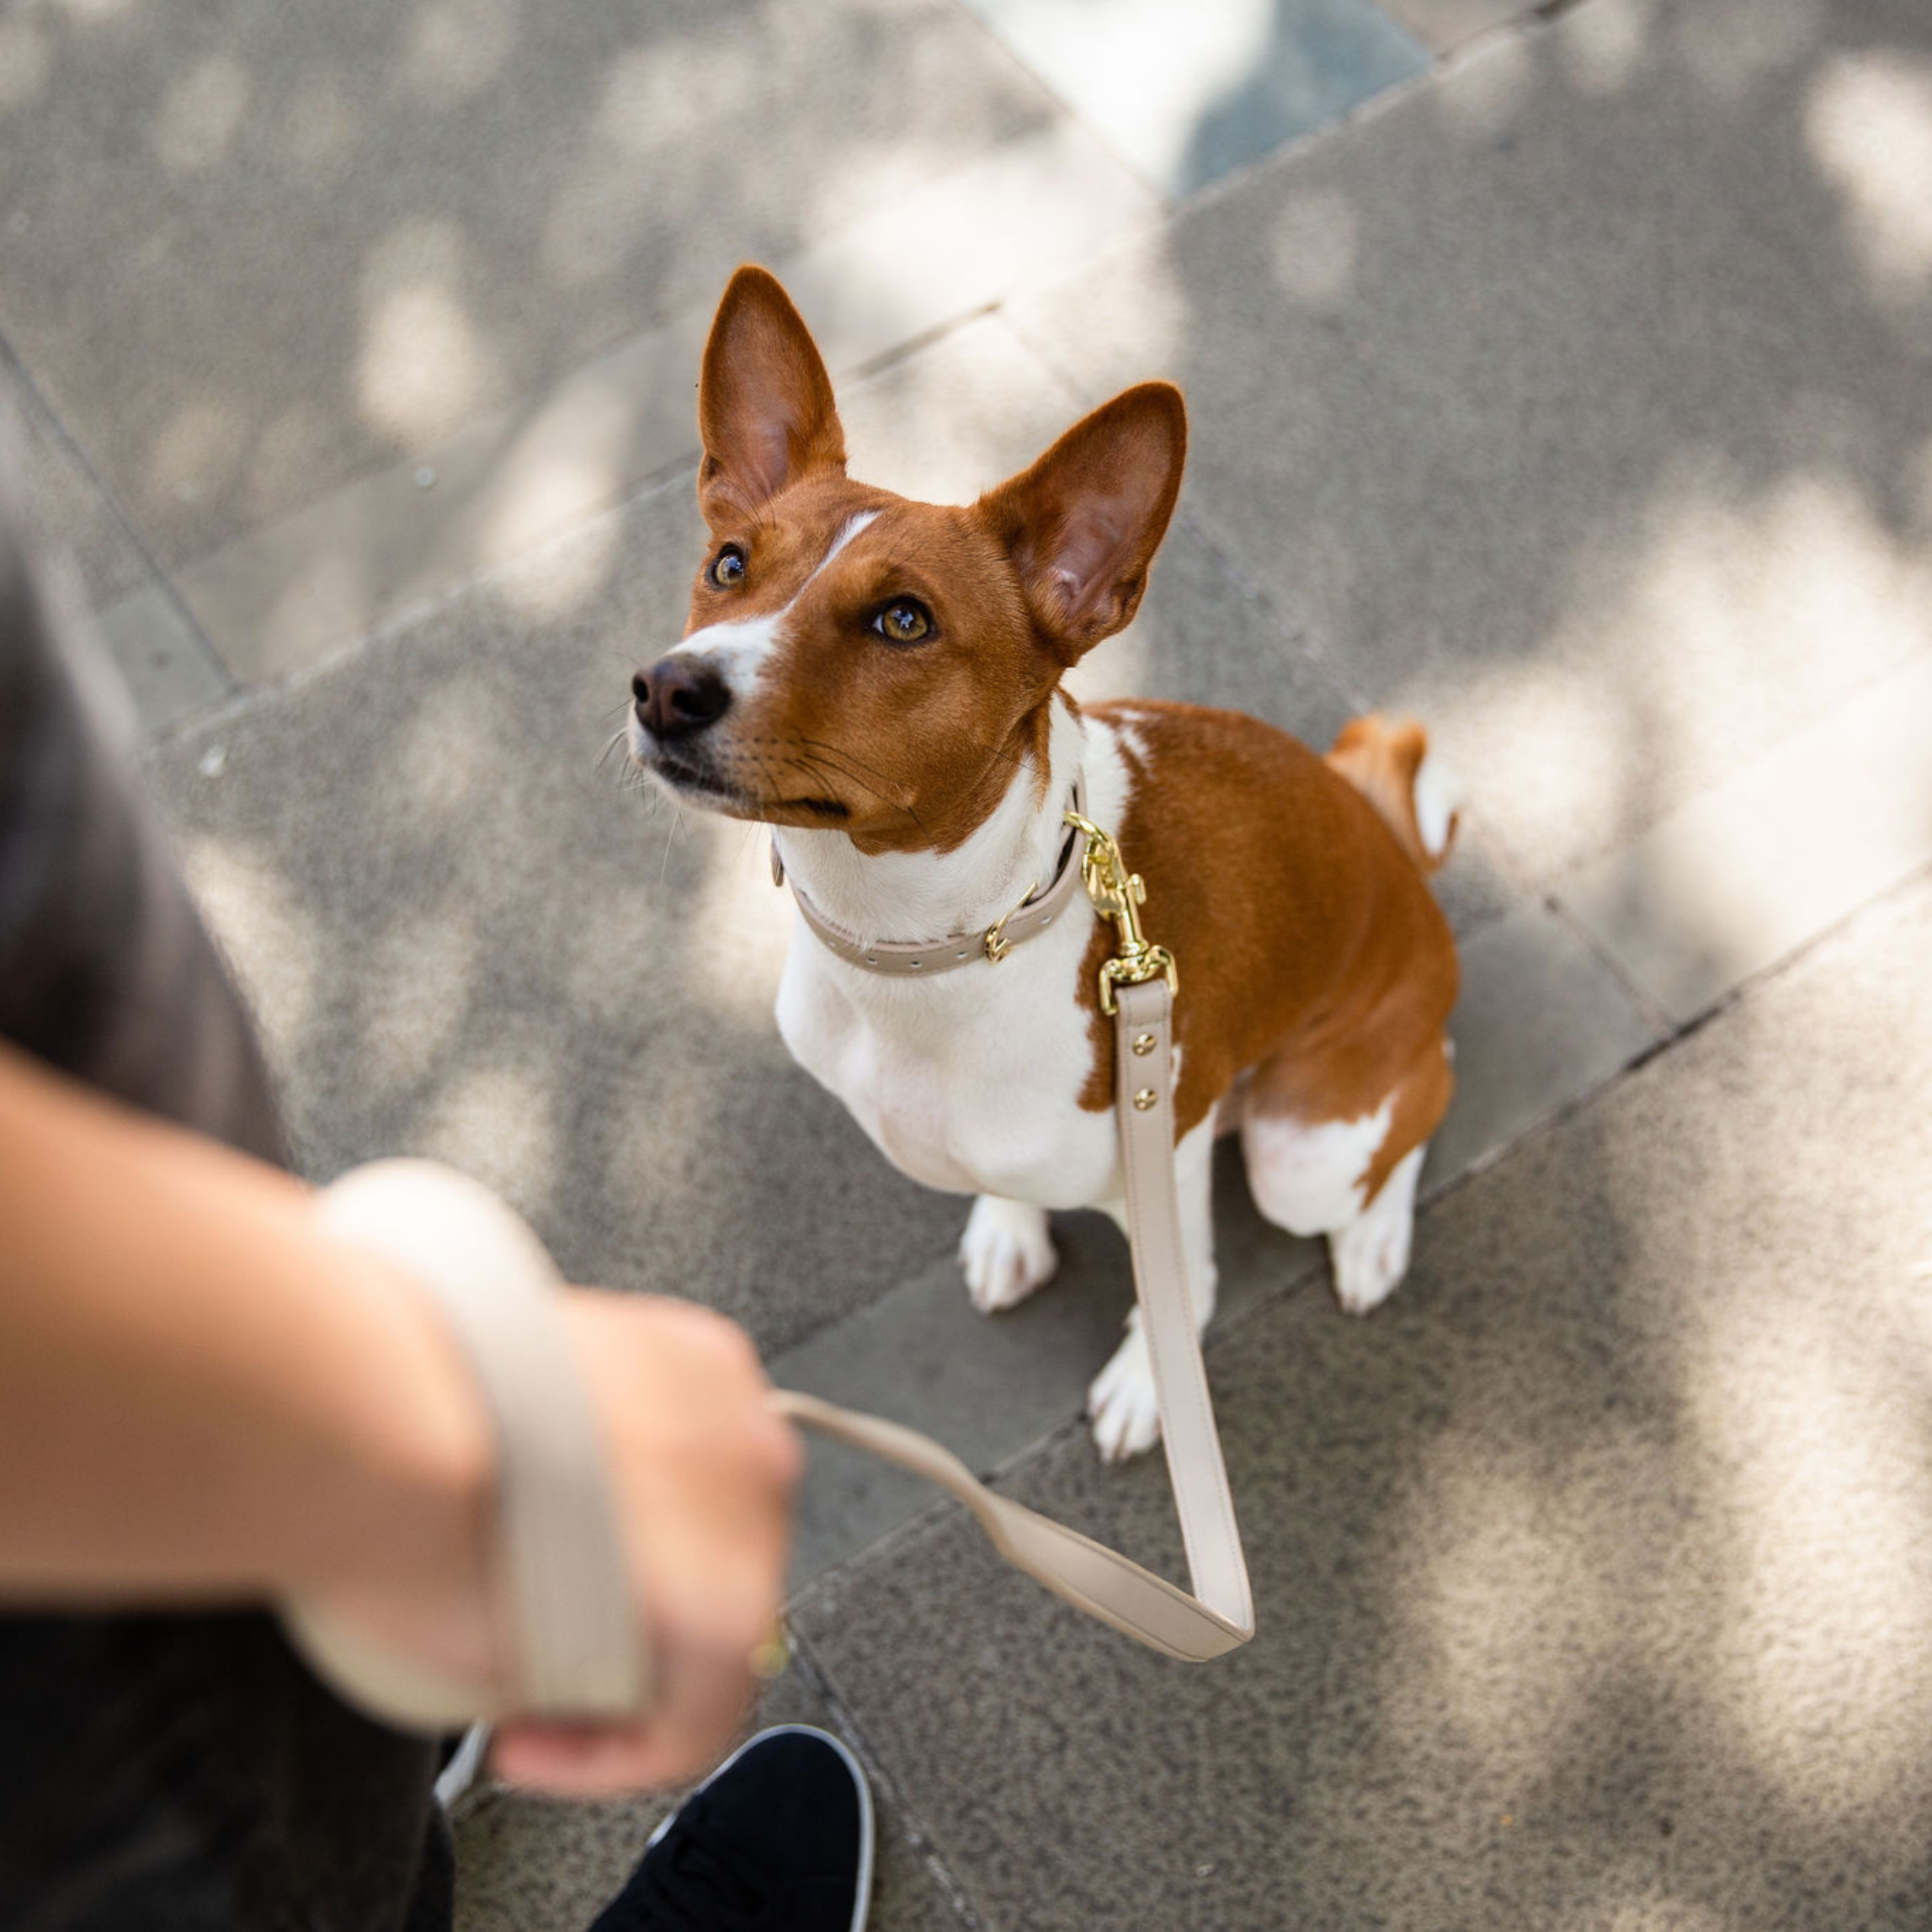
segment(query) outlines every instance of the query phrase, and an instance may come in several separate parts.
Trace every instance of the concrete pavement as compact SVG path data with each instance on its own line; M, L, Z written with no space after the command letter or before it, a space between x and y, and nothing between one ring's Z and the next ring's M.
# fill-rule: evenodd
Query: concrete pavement
M708 305L737 258L765 258L793 287L838 377L857 475L957 498L1021 465L1084 406L1144 375L1180 381L1193 416L1190 478L1142 619L1081 669L1081 685L1239 705L1319 742L1357 707L1418 711L1468 787L1467 837L1442 886L1466 956L1456 1106L1431 1153L1412 1281L1365 1323L1334 1311L1313 1248L1266 1228L1225 1173L1213 1376L1264 1625L1249 1652L1198 1673L1133 1654L998 1568L957 1514L854 1461L814 1460L796 1562L799 1658L771 1706L839 1728L873 1767L888 1826L881 1927L1919 1927L1930 1907L1932 1210L1924 958L1932 859L1932 25L1908 0L1583 0L1535 11L1486 0L1212 0L1182 36L1158 8L910 0L539 13L505 0L446 0L292 20L250 1L63 0L0 21L0 385L23 419L42 527L66 546L150 722L152 772L203 901L257 1004L311 1173L392 1151L450 1158L507 1190L579 1278L700 1295L749 1324L781 1378L934 1426L1025 1496L1171 1567L1179 1554L1158 1467L1103 1472L1072 1414L1126 1303L1125 1254L1109 1228L1070 1216L1062 1280L997 1323L970 1315L949 1257L964 1206L902 1181L784 1056L768 1011L787 928L754 838L625 794L595 763L631 668L676 633L696 545L690 391ZM581 1924L622 1876L661 1805L567 1807L489 1791L462 1823L464 1932Z

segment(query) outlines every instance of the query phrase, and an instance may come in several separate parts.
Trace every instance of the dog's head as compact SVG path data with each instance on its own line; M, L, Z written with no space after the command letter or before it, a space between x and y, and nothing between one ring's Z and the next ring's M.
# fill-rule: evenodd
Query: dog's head
M965 508L919 503L848 479L843 433L822 359L784 290L765 270L744 267L726 287L702 360L699 412L704 451L698 498L712 542L697 577L684 641L634 677L631 753L682 797L739 817L846 832L863 850L950 849L982 820L1030 756L1037 771L1050 696L1067 667L1133 617L1178 493L1185 448L1185 412L1177 389L1155 382L1126 391L1076 424L1029 468Z

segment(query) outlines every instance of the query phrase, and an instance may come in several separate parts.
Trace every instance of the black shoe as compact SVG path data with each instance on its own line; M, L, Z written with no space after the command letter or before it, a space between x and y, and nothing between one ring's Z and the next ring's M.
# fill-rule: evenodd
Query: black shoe
M784 1726L760 1732L734 1754L655 1832L629 1884L596 1919L589 1932L863 1932L873 1868L873 1818L869 1791L856 1760L840 1741L810 1726Z

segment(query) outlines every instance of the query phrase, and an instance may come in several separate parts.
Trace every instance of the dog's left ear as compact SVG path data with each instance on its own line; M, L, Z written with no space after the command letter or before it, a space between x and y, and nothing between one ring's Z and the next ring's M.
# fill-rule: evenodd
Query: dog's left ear
M705 454L698 484L700 508L709 522L754 512L790 483L814 469L844 470L845 450L829 376L807 327L776 279L762 268L748 264L737 270L723 295L703 354L698 413Z
M1014 560L1030 611L1057 657L1068 664L1131 620L1142 595L1153 556L1167 529L1179 492L1186 448L1186 411L1179 391L1170 384L1155 381L1127 390L1074 425L1027 470L982 497L976 508Z

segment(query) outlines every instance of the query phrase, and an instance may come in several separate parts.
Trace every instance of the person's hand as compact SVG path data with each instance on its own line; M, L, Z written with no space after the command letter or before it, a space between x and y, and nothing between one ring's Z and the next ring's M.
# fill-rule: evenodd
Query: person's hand
M795 1432L769 1408L769 1388L750 1339L737 1325L699 1306L666 1299L570 1289L562 1296L562 1312L603 1442L652 1676L653 1709L636 1722L570 1723L510 1718L498 1726L490 1762L500 1776L562 1791L591 1792L678 1784L709 1768L730 1744L754 1693L753 1653L774 1635L788 1546L790 1503L803 1458ZM460 1354L425 1296L391 1275L375 1296L394 1327L389 1365L409 1362L407 1407L418 1433L439 1445L432 1457L438 1534L392 1551L372 1577L312 1593L332 1610L389 1647L465 1679L499 1682L510 1674L509 1642L488 1557L494 1473L487 1418Z
M593 1791L680 1783L709 1769L724 1753L748 1710L755 1688L753 1653L775 1632L789 1540L790 1501L802 1462L795 1432L768 1408L769 1386L750 1340L737 1325L694 1304L573 1291L565 1309L583 1374L599 1418L653 1660L657 1707L637 1723L592 1727L517 1720L498 1729L491 1763L500 1776L561 1791Z

